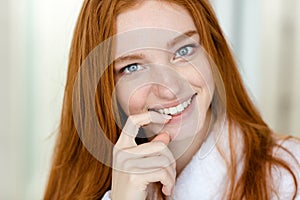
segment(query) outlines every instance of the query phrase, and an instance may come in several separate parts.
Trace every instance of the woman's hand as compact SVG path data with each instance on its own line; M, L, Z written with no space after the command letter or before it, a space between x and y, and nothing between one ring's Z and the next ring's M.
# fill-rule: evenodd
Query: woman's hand
M162 192L166 195L170 195L173 187L175 183L176 173L175 159L167 146L170 141L170 136L166 133L159 133L151 142L139 145L136 144L135 139L136 136L140 127L151 123L164 124L168 122L171 118L170 116L164 115L151 111L146 113L135 115L129 117L119 138L114 148L113 155L113 162L112 183L111 198L114 200L145 200L147 193L147 187L149 183L160 182L163 184Z

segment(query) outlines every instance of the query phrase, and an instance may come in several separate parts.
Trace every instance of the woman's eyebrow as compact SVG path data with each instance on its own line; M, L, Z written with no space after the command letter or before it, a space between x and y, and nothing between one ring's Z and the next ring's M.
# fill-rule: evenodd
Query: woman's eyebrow
M167 43L168 48L172 47L173 46L177 43L188 38L193 36L194 35L199 33L195 30L190 30L176 37ZM126 62L134 60L140 60L145 59L145 55L140 53L136 54L132 54L118 57L114 62L115 64L119 63Z
M133 54L119 57L113 62L116 63L114 64L128 61L137 60L141 60L145 58L145 55L143 54L138 53L140 54Z
M194 35L199 33L195 30L191 30L189 31L188 31L180 35L173 39L167 44L168 48L172 47L177 43L188 38L193 36Z

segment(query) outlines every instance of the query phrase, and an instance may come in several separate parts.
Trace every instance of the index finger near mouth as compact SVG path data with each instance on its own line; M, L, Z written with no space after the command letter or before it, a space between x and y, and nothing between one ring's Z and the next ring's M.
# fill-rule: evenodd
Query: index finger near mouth
M161 114L153 111L149 111L149 112L133 115L129 116L127 120L120 136L116 144L119 148L124 148L128 147L137 146L135 142L135 138L137 135L140 127L147 125L151 123L160 124L164 124L168 122L172 117L168 115Z

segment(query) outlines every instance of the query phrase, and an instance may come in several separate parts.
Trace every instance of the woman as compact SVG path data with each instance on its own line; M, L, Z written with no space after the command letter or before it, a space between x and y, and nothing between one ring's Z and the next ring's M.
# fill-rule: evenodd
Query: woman
M92 0L84 2L76 27L70 54L69 67L60 128L54 155L54 159L44 199L153 199L173 198L178 199L294 199L300 198L298 183L300 170L299 158L300 145L298 140L288 137L283 139L275 135L265 123L249 98L243 85L235 63L213 12L207 0L159 0L144 1L122 0Z

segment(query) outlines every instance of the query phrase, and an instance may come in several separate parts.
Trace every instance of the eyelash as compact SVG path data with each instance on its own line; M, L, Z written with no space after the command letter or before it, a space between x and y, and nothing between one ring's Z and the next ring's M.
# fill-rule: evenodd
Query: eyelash
M195 49L198 46L195 44L189 44L179 48L175 53L175 55L172 59L174 60L188 56L189 56L194 53ZM132 63L132 64L127 65L119 70L119 73L124 74L129 74L133 73L142 69L144 69L144 67L140 64L136 63ZM177 55L180 51L181 50L185 49L186 48L191 48L189 52L185 55L180 56L182 55L177 56ZM134 66L134 65L138 67L138 69L136 69L136 70L132 72L128 71L130 67Z
M129 74L130 74L141 69L141 68L145 68L143 66L137 63L134 63L127 65L124 67L120 69L120 73ZM140 69L134 70L136 71L130 72L128 71L131 66L136 66ZM126 71L127 69L127 73Z
M194 53L195 49L197 46L196 44L189 44L187 45L186 45L178 49L175 53L175 55L173 59L174 60L179 58L188 56ZM190 48L190 52L189 52L185 55L178 55L177 57L177 54L181 51L179 50L184 50L186 48Z

